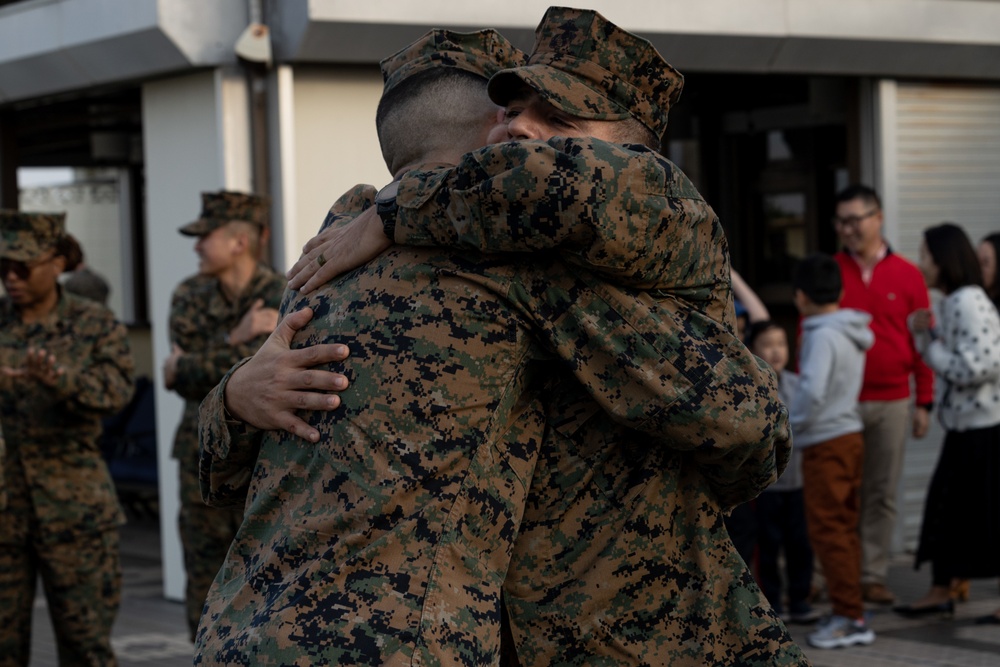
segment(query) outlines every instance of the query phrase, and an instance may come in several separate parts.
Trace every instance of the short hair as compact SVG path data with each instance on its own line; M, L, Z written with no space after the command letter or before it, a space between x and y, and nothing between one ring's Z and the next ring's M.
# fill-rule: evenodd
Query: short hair
M853 184L841 190L835 197L834 205L858 199L860 199L866 203L882 209L881 201L876 191L871 187L861 184Z
M246 234L248 242L248 252L253 258L258 258L261 248L262 228L258 225L250 222L239 220L231 220L224 226L230 235L234 235L242 233Z
M744 344L748 348L752 350L754 344L759 337L768 331L776 329L784 331L783 327L773 320L759 320L749 324L746 331Z
M819 306L839 303L842 290L842 278L839 265L833 257L824 253L814 253L799 261L793 271L792 282L793 288L800 290L814 303Z
M970 285L983 286L982 271L972 244L963 229L954 223L946 222L927 228L924 232L924 240L926 247L938 270L938 287L948 295L961 287Z
M637 144L645 146L655 151L659 151L661 146L660 140L653 131L640 121L634 118L630 118L619 121L613 121L613 127L612 131L615 143L626 144Z
M487 95L485 78L467 71L448 67L440 67L420 72L406 79L383 96L379 103L376 115L376 127L384 160L393 176L401 168L431 151L443 149L453 150L457 147L472 147L481 140L483 129L483 113L494 105Z
M69 272L75 270L84 260L84 256L82 248L76 238L66 232L57 241L55 245L55 254L64 258L65 261L64 272Z

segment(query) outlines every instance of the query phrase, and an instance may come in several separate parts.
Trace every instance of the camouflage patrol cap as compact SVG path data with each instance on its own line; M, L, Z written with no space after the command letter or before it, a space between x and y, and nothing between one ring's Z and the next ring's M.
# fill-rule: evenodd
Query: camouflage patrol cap
M238 221L247 222L265 229L268 225L269 201L266 197L234 191L202 192L202 209L199 219L180 228L180 233L189 236L202 236L230 222Z
M0 257L25 262L38 258L55 245L65 235L65 213L32 213L13 210L0 210Z
M526 55L495 30L489 29L466 33L437 29L430 31L409 45L380 62L384 83L383 95L406 79L422 71L440 67L456 68L476 74L488 79L500 70L521 66L526 62Z
M551 6L537 28L534 50L525 66L498 73L489 82L489 95L497 104L506 105L523 83L528 84L552 105L576 117L597 120L621 120L633 117L662 139L665 133L669 108L679 98L683 85L683 76L663 59L648 41L616 26L595 11Z

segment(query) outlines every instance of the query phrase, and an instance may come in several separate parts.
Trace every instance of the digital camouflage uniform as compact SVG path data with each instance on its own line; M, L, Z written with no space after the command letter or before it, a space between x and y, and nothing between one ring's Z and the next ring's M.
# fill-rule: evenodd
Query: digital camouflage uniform
M514 280L508 283L503 298L541 331L546 342L576 370L581 378L601 381L592 390L600 394L601 404L614 411L617 418L643 429L647 436L663 439L662 425L670 426L673 434L684 433L678 441L681 448L695 451L715 478L718 487L740 497L748 492L753 495L773 479L787 456L787 428L783 408L775 401L774 378L753 359L731 334L731 324L721 324L705 316L688 316L659 309L659 305L647 295L597 287L598 281L587 281L587 274L563 264L551 254L544 261L518 267ZM779 622L769 611L738 558L724 545L711 554L704 543L689 538L690 546L675 550L681 556L671 572L686 572L689 579L697 575L698 581L681 587L688 601L676 606L685 617L675 619L673 634L654 637L652 641L662 645L659 655L696 656L702 658L707 655L733 656L730 646L738 645L746 653L768 654L761 664L771 664L771 659L783 655L795 656L796 651ZM449 591L448 617L439 613L441 595L433 593L433 581L428 596L433 602L421 621L420 636L413 640L418 647L411 660L415 663L451 664L446 656L453 656L452 662L467 664L491 664L496 658L494 643L498 633L484 623L495 620L496 592L492 585L498 573L502 576L510 546L501 542L510 538L510 532L496 528L492 537L496 545L486 552L483 574L493 574L476 582L461 566L461 551L450 564L444 583ZM656 218L636 221L638 225L663 228L661 216L669 219L674 206L678 206L677 222L698 229L698 242L689 245L695 259L721 252L722 265L713 268L728 279L728 264L721 229L710 210L674 168L664 172L663 159L648 151L645 156L638 158L632 183L639 186L637 193L660 192L662 200ZM247 481L246 466L252 463L254 449L238 440L230 442L223 417L220 386L203 405L203 483L206 496L221 503L229 495L239 496L239 490ZM288 626L280 644L286 651L267 650L266 655L275 664L287 664L307 652L311 657L344 660L349 654L323 652L321 647L327 638L301 631L293 637L293 629L302 627L303 623L295 621L296 615L317 613L319 601L328 595L317 586L307 589L303 577L281 572L296 564L288 560L280 567L270 567L258 577L270 582L279 575L301 584L293 589L298 598L286 594L279 599L278 606L294 599L298 608L283 607L280 612ZM223 594L221 617L228 616L230 622L211 629L212 634L229 637L235 628L259 641L261 634L276 625L273 611L264 611L258 602L263 594L247 590L265 587L263 580L247 587L244 582L255 577L246 574L246 568L259 564L261 554L268 555L272 549L258 543L250 546L237 569L243 568L244 581L233 584L233 590ZM566 168L547 182L566 184L562 199L550 198L548 209L539 208L540 218L549 222L548 214L557 218L562 206L586 208L585 203L607 201L585 187L578 191L574 187L578 182L588 184L594 181L574 176L580 165L568 166L573 157L590 160L602 180L615 174L603 151L614 153L611 163L621 167L621 158L615 152L624 150L605 144L598 146L580 142L579 146L571 144L548 164ZM648 478L652 477L668 490L654 495L659 511L671 498L679 479L657 477L660 467L630 469L620 461L614 471L621 476L608 475L602 479L617 488L603 490L607 494L624 491L625 508L632 510L642 490L649 487ZM518 452L525 456L534 454L523 447L527 436L537 437L544 414L535 392L522 392L520 402L524 409L505 413L519 416L518 429L509 431L498 447L499 451ZM690 296L700 295L702 299L716 299L722 304L714 314L721 316L723 309L732 310L727 279L720 284L719 276L694 275L695 270L685 266L684 274L690 285ZM407 199L405 178L398 201L404 209L415 202L414 209L448 207L452 204L444 190L434 185L434 173L417 175L416 190L427 194ZM566 409L550 415L550 427L556 425L573 435L600 410L592 403L585 405L556 401L557 407ZM699 479L698 502L711 504L703 509L709 518L698 524L691 518L692 531L702 533L710 543L719 535L718 508L704 480L688 474L685 479ZM574 475L578 472L594 477L588 467L596 459L610 459L601 445L613 443L593 429L589 458L579 457L566 468L568 489L583 482ZM738 602L731 611L693 616L688 603L700 595L703 609L705 592L712 593L717 601L725 593ZM231 652L212 652L213 660L249 662L248 655L260 659L242 647L234 651L232 641L217 641ZM370 650L400 630L388 624L369 624L365 634L373 643ZM507 166L504 150L523 160L523 152L541 149L508 144L498 149L498 157L483 160L482 164ZM588 241L616 223L598 211L581 228L592 225L594 230L581 232ZM267 466L267 443L264 448L251 492L251 503L259 503L259 492L256 482L266 475L277 475L272 471L263 472ZM601 249L599 240L579 254L587 260L603 256L606 263L620 259ZM364 409L366 395L354 396L350 389L345 395L345 405L356 405L355 410ZM373 371L356 363L353 344L349 366L356 374L354 381ZM544 180L525 178L522 171L520 184L511 188L545 188ZM521 497L505 497L511 521L517 518ZM668 539L673 538L674 528L667 514L657 531ZM635 466L639 458L633 455L623 457L619 447L604 447L615 457ZM585 646L577 636L575 645L599 655L609 649L598 639L594 647ZM613 206L632 199L623 189L616 196L612 192L610 212L621 213ZM622 522L617 518L610 520L598 514L605 536ZM748 633L751 637L722 637L716 642L717 627L726 632ZM741 481L733 470L741 464L747 466L748 481ZM432 374L425 373L416 386L435 386ZM707 629L700 632L686 627L685 622L693 618ZM370 604L363 600L352 607L368 617ZM641 360L656 360L654 372L644 371ZM394 400L391 391L377 397L374 402ZM281 479L302 478L302 472L286 472ZM443 618L451 627L450 634L434 622ZM579 497L602 488L592 485L578 492ZM636 252L639 246L620 249L610 246L612 252ZM558 471L559 462L556 456L549 457L554 472ZM447 531L440 539L450 544L454 538ZM567 624L567 634L571 639L577 628ZM543 495L534 504L554 503ZM615 552L608 555L624 562L624 554ZM674 470L682 456L673 451ZM346 329L344 343L352 340L353 332ZM524 469L532 464L524 458L518 458ZM537 269L539 263L551 263L548 270ZM275 589L286 592L290 586L286 582ZM584 513L596 503L580 504ZM278 525L278 507L270 521ZM230 601L241 592L243 596L236 605ZM208 605L212 616L215 589ZM650 517L645 524L657 525L656 517ZM642 461L658 466L661 460L648 461L648 457ZM372 598L384 601L385 595L372 594ZM724 444L715 442L722 435L728 439ZM332 491L335 477L326 478ZM710 641L709 647L695 645L701 641ZM496 191L510 194L512 190L501 187ZM339 639L346 640L347 632L339 631ZM352 646L363 651L363 645L356 641ZM476 545L467 534L464 543ZM716 382L716 375L732 382ZM400 225L407 215L401 208ZM339 281L331 290L344 289ZM620 596L612 602L622 604L625 600ZM390 607L399 614L399 602ZM287 510L288 497L283 495L282 500ZM657 583L648 575L644 578L651 584ZM504 215L503 208L489 210ZM575 659L584 660L588 657L581 653ZM711 407L706 408L706 399L712 399ZM724 626L720 619L724 615L728 624ZM520 202L512 209L523 210ZM462 576L466 576L467 585L462 585ZM475 610L484 610L477 619ZM337 632L328 641L337 641ZM591 611L586 604L576 606ZM568 605L567 610L572 614L575 608ZM373 270L371 264L361 272ZM265 531L256 530L255 538ZM669 197L661 195L669 188ZM582 559L574 558L574 567ZM360 655L354 654L350 658L358 660ZM709 555L719 562L709 562ZM698 558L692 563L691 553ZM551 476L559 480L561 473ZM646 238L639 231L637 238ZM337 525L328 519L327 525ZM227 572L220 575L220 583ZM251 609L255 616L250 620Z
M753 448L740 426L762 426L734 407L755 391L746 374L732 373L728 388L722 368L720 389L705 386L663 409L659 429L667 449L651 449L646 439L610 421L616 396L598 412L579 387L558 377L545 388L548 428L504 589L519 654L523 665L591 664L638 665L745 665L808 664L764 599L732 545L722 521L724 511L757 495L788 462L787 418L774 400L773 387L762 388L759 417L773 419L773 431ZM555 251L598 272L614 284L645 288L682 331L698 330L698 312L735 330L728 290L728 254L719 223L690 183L670 162L660 158L667 204L641 195L659 192L655 178L636 179L628 151L592 142L593 155L571 139L554 156L546 146L523 143L526 153L520 157L507 145L470 153L454 171L407 175L399 185L396 239L399 243L448 245L494 252ZM605 120L620 118L625 106L661 137L666 123L666 108L681 91L667 77L623 91L608 74L630 67L647 72L661 59L646 42L616 28L595 12L552 8L543 18L528 66L492 77L489 92L500 104L522 80L569 114ZM621 102L618 108L586 90L580 98L581 78L588 87ZM586 226L599 213L607 227L595 236ZM588 157L584 164L571 164L564 153ZM604 292L626 300L633 296L605 286ZM438 207L420 206L431 191ZM609 331L607 347L611 350L619 335ZM701 326L700 336L722 340ZM685 341L678 336L672 349L684 349ZM593 319L610 328L614 318ZM697 430L714 423L714 431Z
M725 280L713 272L729 270L725 238L713 213L679 170L654 152L591 140L557 139L496 145L470 154L453 170L406 174L399 185L396 240L402 243L441 243L508 252L536 251L542 264L558 252L587 290L568 290L564 305L580 312L568 321L587 321L590 328L573 338L561 310L540 302L548 321L536 322L562 358L592 355L574 369L577 380L593 388L602 411L575 383L559 376L545 384L546 433L507 578L506 599L523 665L589 664L599 655L613 665L672 664L807 664L764 599L730 541L722 521L723 511L756 496L788 462L787 414L775 395L774 377L735 338L734 312ZM641 394L643 360L655 359L656 393ZM557 198L535 185L545 175L573 194ZM610 285L575 267L583 265L613 281L644 286L645 292ZM599 363L603 354L618 364L618 379ZM518 288L531 291L530 274L518 276ZM613 423L608 414L643 431L645 435ZM652 358L635 338L654 342ZM546 300L561 284L550 278ZM667 196L647 196L657 183ZM634 172L642 173L659 175L644 182ZM618 172L620 179L600 178Z
M116 665L110 642L112 625L120 603L121 577L118 528L125 521L111 478L98 446L102 418L126 406L133 392L133 363L124 326L116 321L108 308L62 292L53 311L40 321L24 324L9 297L0 298L0 367L21 367L28 347L45 348L65 371L55 386L0 375L0 417L5 443L2 487L7 503L0 526L0 666L29 664L31 621L37 578L40 574L55 632L61 665ZM63 231L63 215L0 213L0 256L26 262L45 253Z
M170 340L185 352L178 360L174 389L184 400L183 415L176 431L172 456L179 461L181 502L179 525L184 554L186 577L185 603L190 634L193 640L208 591L242 520L242 511L209 507L202 501L198 481L198 409L202 400L234 364L255 352L268 336L262 335L248 342L235 345L228 343L228 335L258 298L263 299L265 308L278 308L285 285L285 278L263 265L258 265L248 284L234 301L229 301L221 291L218 279L212 276L196 275L185 280L175 289L172 299L169 326ZM264 227L267 213L266 202L255 196L231 192L203 193L203 209L201 217L181 230L185 235L203 235L231 220L245 220Z
M526 319L500 301L516 269L486 257L472 260L440 251L397 247L356 271L306 297L291 293L282 313L312 307L315 318L295 336L294 347L339 340L351 347L350 363L334 365L351 378L343 409L303 415L322 435L317 445L277 431L264 434L240 533L210 593L198 638L199 664L335 664L380 665L490 664L499 640L483 628L499 628L499 592L539 439L519 435L517 448L503 449L497 445L506 429L521 428L519 399L530 376L530 362L541 355L532 343ZM341 210L356 215L375 195L369 187L363 200L344 201ZM204 438L206 452L220 441Z

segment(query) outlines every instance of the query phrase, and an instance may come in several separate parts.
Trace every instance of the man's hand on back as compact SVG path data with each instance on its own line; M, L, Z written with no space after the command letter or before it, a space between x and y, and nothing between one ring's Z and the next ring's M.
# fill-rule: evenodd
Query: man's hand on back
M226 384L224 398L226 410L234 417L263 430L283 430L313 442L319 441L319 432L297 416L295 410L329 410L337 408L341 402L340 397L330 392L346 390L348 383L346 376L335 372L316 369L321 364L345 360L349 355L349 349L344 344L321 344L293 350L290 346L294 334L310 321L314 313L307 308L288 315L281 321L261 348L248 362L234 372Z
M304 247L302 256L286 274L289 288L307 294L339 275L363 265L380 254L392 245L393 241L385 236L380 219L373 206L347 224L328 228L312 239Z

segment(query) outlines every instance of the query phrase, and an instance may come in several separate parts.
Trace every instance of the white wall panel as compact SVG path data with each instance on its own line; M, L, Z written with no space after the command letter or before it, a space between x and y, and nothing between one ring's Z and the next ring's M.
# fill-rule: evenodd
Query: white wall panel
M178 500L178 467L170 455L175 431L181 415L182 402L178 395L163 388L161 369L163 360L169 355L168 324L171 295L178 282L198 271L193 239L179 234L178 227L197 218L200 208L200 192L225 188L245 190L249 187L249 166L244 163L249 155L245 96L240 95L241 80L217 70L209 71L147 83L142 88L143 132L146 172L146 247L149 282L149 303L155 376L162 549L165 595L172 599L183 599L183 562L177 529Z
M379 187L392 180L381 155L375 128L375 113L382 90L381 76L377 68L372 66L335 68L295 68L292 109L285 108L285 113L292 112L294 120L293 136L284 136L282 140L285 145L290 140L295 149L293 155L285 154L285 161L292 159L295 179L284 179L285 196L295 196L294 207L285 209L294 212L294 219L286 220L283 226L285 269L296 261L305 242L315 234L333 202L349 188L359 183L369 183Z

